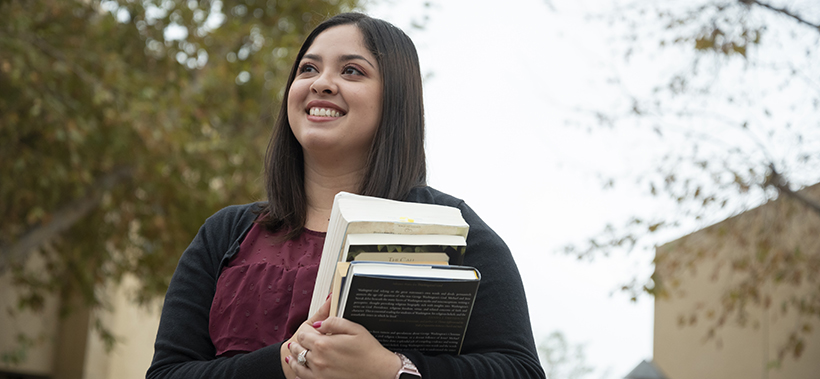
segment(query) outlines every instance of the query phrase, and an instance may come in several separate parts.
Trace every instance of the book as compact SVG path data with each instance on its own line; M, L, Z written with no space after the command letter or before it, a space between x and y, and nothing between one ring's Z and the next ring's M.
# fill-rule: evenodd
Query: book
M363 326L388 350L418 350L427 354L459 354L467 327L480 281L480 274L475 268L462 266L406 264L381 262L354 261L349 263L338 263L340 271L347 267L347 274L339 275L341 283L337 306L332 306L332 314L355 322Z
M349 262L354 260L373 261L382 261L402 263L418 263L461 264L466 250L466 237L459 235L417 235L383 234L371 233L373 234L351 234L347 236L345 244L341 254L340 260Z
M365 257L369 260L389 261L394 260L407 262L444 263L447 255L446 263L452 265L462 265L469 227L458 208L432 204L404 202L341 192L335 196L310 307L309 314L314 314L324 302L330 292L336 270L337 263L355 260L360 253L368 253ZM425 255L428 253L439 253L434 255ZM354 254L349 254L351 247Z
M331 297L331 304L329 312L329 316L330 315L338 316L338 308L339 296L337 295L341 293L341 288L343 283L346 278L349 268L350 262L338 262L334 275L331 288L331 295L338 294Z

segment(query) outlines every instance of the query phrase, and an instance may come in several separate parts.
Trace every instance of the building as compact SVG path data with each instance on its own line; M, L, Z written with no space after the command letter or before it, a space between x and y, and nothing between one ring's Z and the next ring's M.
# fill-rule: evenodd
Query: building
M668 379L653 362L644 360L640 363L628 374L622 379Z
M44 310L36 313L26 312L8 312L9 309L16 309L17 294L11 284L10 274L6 273L0 277L0 326L0 354L22 353L22 363L11 364L0 361L0 379L144 379L153 354L153 344L159 323L159 303L147 308L136 306L130 299L129 293L137 283L135 277L128 278L120 285L107 290L107 297L111 303L113 312L102 311L97 315L82 307L77 307L66 317L58 317L59 301L55 296L46 300ZM107 351L104 343L95 330L96 319L101 320L119 340L111 351ZM22 347L17 337L22 334L33 340L30 346Z
M656 256L656 285L663 289L668 296L655 296L654 362L671 379L820 379L820 330L820 298L820 214L803 206L788 197L783 197L659 247ZM820 183L803 190L799 193L820 202ZM813 316L799 315L794 306L802 306L815 311ZM801 349L800 357L796 360L791 353Z

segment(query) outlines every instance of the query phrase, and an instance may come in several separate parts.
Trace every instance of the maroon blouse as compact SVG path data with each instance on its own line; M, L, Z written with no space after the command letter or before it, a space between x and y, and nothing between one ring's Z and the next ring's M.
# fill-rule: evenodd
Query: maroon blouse
M210 311L209 332L218 356L230 356L240 353L253 351L290 338L307 317L326 233L307 230L293 240L275 242L284 232L272 234L258 224L254 224L241 244L239 251L223 270L218 278L216 291Z

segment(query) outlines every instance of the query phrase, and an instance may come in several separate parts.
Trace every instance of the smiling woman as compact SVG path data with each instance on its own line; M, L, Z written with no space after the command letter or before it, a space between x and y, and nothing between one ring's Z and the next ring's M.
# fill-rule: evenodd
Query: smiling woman
M305 152L306 163L310 165L333 165L335 170L344 166L346 170L360 170L365 167L368 154L381 117L382 82L376 59L365 46L362 34L355 25L340 25L329 29L317 36L299 64L296 77L289 90L287 103L290 128ZM325 160L321 164L315 160Z
M536 354L523 288L518 271L508 247L463 201L426 186L421 75L415 48L405 33L389 23L351 12L336 16L320 24L306 39L292 67L279 117L274 125L266 159L267 202L228 207L208 219L179 262L166 297L148 378L273 378L332 379L485 378L545 378ZM482 279L460 355L427 356L418 351L388 351L364 327L348 320L329 316L329 302L314 315L307 315L334 196L341 191L412 202L439 204L459 208L470 229L463 263L481 271Z

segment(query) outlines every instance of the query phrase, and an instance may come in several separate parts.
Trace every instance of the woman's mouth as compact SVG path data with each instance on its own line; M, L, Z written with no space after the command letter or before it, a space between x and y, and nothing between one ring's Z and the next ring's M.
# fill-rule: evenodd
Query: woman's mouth
M309 115L313 116L324 117L340 117L344 115L337 110L326 108L313 107L309 109Z

